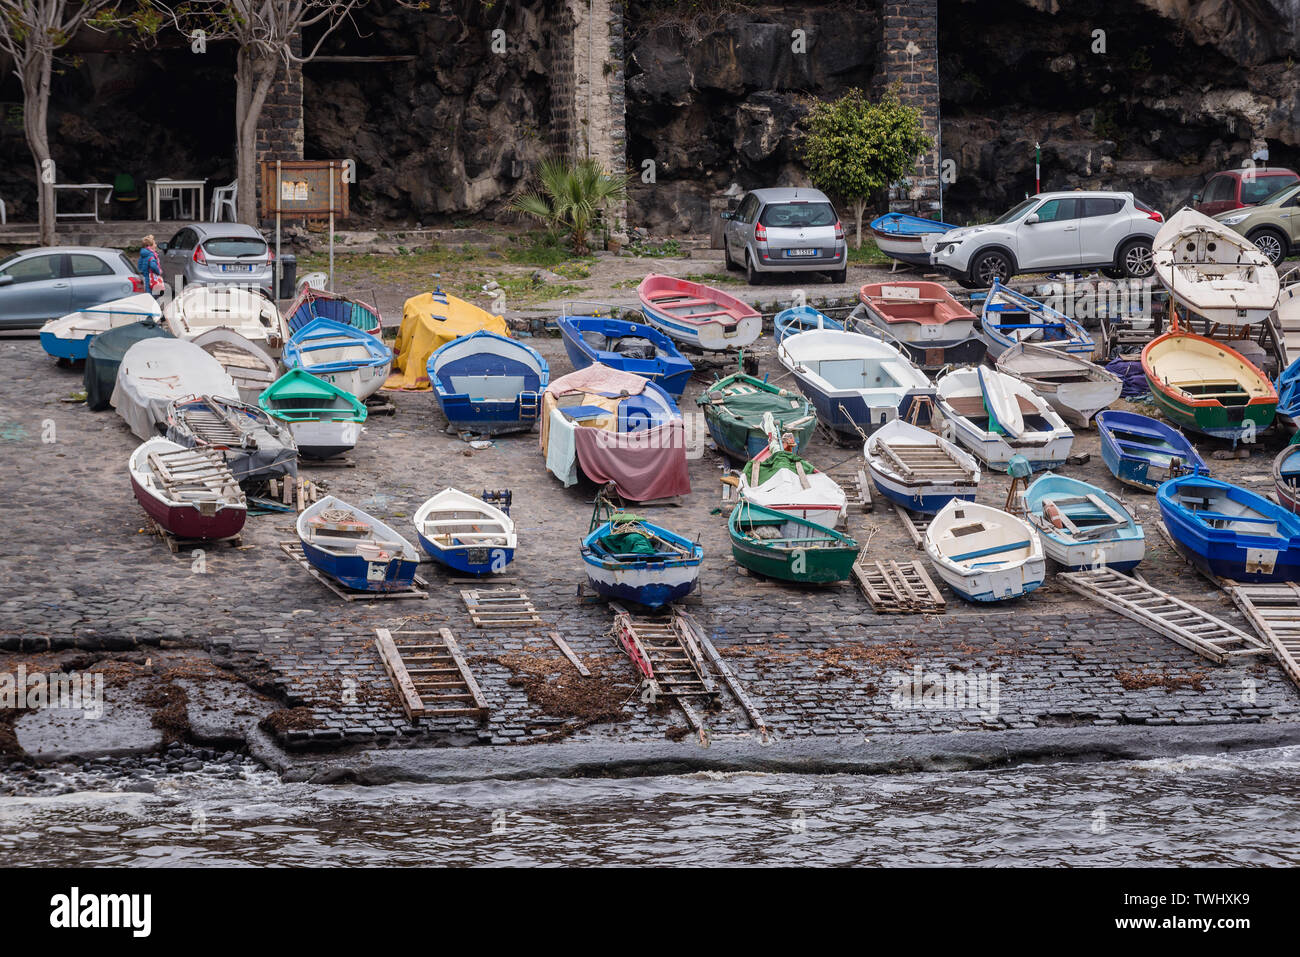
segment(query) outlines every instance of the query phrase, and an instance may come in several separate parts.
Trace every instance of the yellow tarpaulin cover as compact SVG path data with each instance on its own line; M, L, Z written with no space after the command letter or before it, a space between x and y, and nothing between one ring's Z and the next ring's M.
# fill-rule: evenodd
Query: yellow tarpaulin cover
M428 357L441 346L457 338L483 329L505 336L510 335L504 317L491 314L477 306L451 295L436 290L410 298L405 302L396 347L392 373L385 384L385 388L403 390L428 390L432 388L427 371Z

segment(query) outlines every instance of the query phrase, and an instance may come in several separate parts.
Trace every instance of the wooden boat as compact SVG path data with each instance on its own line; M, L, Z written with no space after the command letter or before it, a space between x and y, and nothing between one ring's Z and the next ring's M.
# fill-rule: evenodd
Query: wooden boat
M1277 305L1271 317L1274 328L1280 332L1285 356L1284 361L1289 365L1294 364L1300 357L1300 267L1294 267L1280 278L1280 292Z
M236 479L241 482L297 475L297 446L286 424L273 419L262 408L240 401L219 397L192 397L171 402L167 410L167 439L185 447L212 449L219 453Z
M376 307L363 304L344 295L304 285L283 315L290 336L316 319L326 319L341 323L372 334L377 337L382 336L382 317Z
M427 371L439 405L453 430L492 435L531 430L540 415L540 397L550 380L548 363L537 351L512 338L485 331L479 331L454 340L435 351L428 360Z
M1107 410L1098 414L1095 419L1101 442L1102 459L1111 472L1120 482L1152 493L1169 478L1192 473L1209 474L1209 467L1194 447L1181 432L1154 418L1130 412Z
M1073 478L1048 473L1037 478L1025 491L1026 517L1039 533L1047 556L1070 571L1102 567L1128 573L1140 563L1145 553L1145 541L1143 529L1119 499L1098 487Z
M589 583L596 593L611 600L632 602L650 608L658 608L685 597L696 587L704 552L702 546L681 535L654 524L611 504L606 496L608 489L598 493L588 534L583 538L580 550Z
M259 406L271 416L287 423L302 456L321 459L342 455L354 447L360 436L367 417L367 409L356 397L300 369L291 369L267 389L259 399Z
M778 345L788 336L811 330L824 329L843 331L844 325L809 306L803 305L788 308L776 314L773 321L774 329L774 338Z
M1119 377L1081 357L1029 343L1018 343L1002 353L996 360L996 369L1022 381L1052 406L1070 426L1088 428L1093 416L1110 405L1120 397L1124 383Z
M957 302L940 282L898 281L866 284L859 291L860 304L850 316L850 329L878 337L905 350L913 362L924 369L937 369L950 364L977 363L983 359L987 346L979 334L978 319L971 311Z
M864 456L875 487L886 498L910 510L928 514L934 514L953 499L974 500L981 476L978 460L953 443L933 433L900 420L896 420L881 427L865 441Z
M393 359L393 352L379 337L345 324L322 318L311 321L294 332L284 349L283 358L286 368L301 368L363 401L383 387L390 373Z
M944 437L963 445L989 466L1004 471L1013 455L1022 455L1035 470L1055 468L1065 463L1073 441L1073 433L1049 404L1024 383L1008 375L983 367L966 367L947 373L937 381L937 413L942 422Z
M288 337L287 327L274 302L259 287L251 288L229 285L189 286L163 309L164 320L174 336L180 339L192 339L214 328L232 329L273 356L279 355Z
M906 418L916 400L935 396L935 387L898 349L888 343L850 332L815 330L788 337L778 347L778 357L783 366L792 372L800 389L812 402L821 421L840 436L855 439L898 417Z
M1015 344L1028 342L1088 359L1095 352L1095 342L1080 323L1043 303L1007 287L995 280L984 300L981 315L981 330L991 357L995 358Z
M680 399L694 370L692 365L677 349L672 340L657 329L647 324L594 316L564 315L556 320L566 351L575 370L597 363L641 376L655 383L676 399Z
M239 392L230 377L215 359L191 342L172 338L149 338L134 344L125 354L119 367L110 403L137 436L146 439L159 434L165 429L168 405L176 399L197 395L215 396L236 399Z
M418 551L397 531L359 508L333 496L326 496L300 513L297 522L297 531L305 557L312 566L349 589L362 592L404 591L412 587L420 559Z
M234 381L240 397L246 402L256 403L261 394L280 374L278 362L261 347L231 329L214 328L190 340L218 361Z
M768 447L769 436L763 419L770 414L773 427L781 434L790 433L796 438L796 451L803 450L816 428L817 418L812 404L799 393L775 386L742 372L738 372L716 382L696 398L712 437L720 450L738 463L750 460Z
M120 299L87 308L47 322L40 329L39 336L41 345L45 352L54 358L71 362L87 359L90 340L95 336L108 330L147 319L158 320L163 313L154 297L143 292Z
M480 499L454 488L446 488L423 503L415 514L414 523L419 543L426 553L437 562L456 571L477 575L502 572L512 559L517 546L517 536L513 521L500 509Z
M1280 283L1276 269L1254 243L1232 229L1190 208L1184 208L1172 216L1159 230L1152 244L1153 270L1177 303L1212 322L1227 325L1245 325L1264 321L1279 303Z
M775 443L765 448L739 470L739 495L742 500L831 529L847 518L847 495L831 477L816 469L811 462L787 451L774 451Z
M1277 416L1296 421L1300 416L1300 356L1295 361L1291 362L1279 375L1275 385L1278 395Z
M644 314L648 322L679 343L705 350L716 351L747 346L758 338L762 330L761 315L747 304L721 290L679 278L651 273L638 285L638 293Z
M1177 477L1161 485L1157 492L1157 500L1163 521L1178 551L1201 570L1214 577L1241 582L1300 582L1300 516L1248 490L1202 475Z
M1256 434L1269 426L1274 419L1279 396L1265 374L1241 355L1221 342L1175 328L1148 343L1142 350L1142 366L1156 404L1168 419L1180 427L1234 442L1243 439L1253 441Z
M1292 512L1300 512L1300 445L1288 445L1282 449L1274 459L1272 465L1272 473L1278 504Z
M218 540L232 538L241 532L247 516L247 502L239 484L216 452L202 449L190 449L161 437L153 437L138 446L129 459L128 468L134 493L141 506L164 530L179 538L197 540Z
M733 556L739 565L767 577L803 584L831 583L848 579L860 547L851 537L802 519L749 502L741 502L732 510L728 524Z
M941 222L896 212L891 212L878 217L869 224L870 231L877 246L882 252L894 259L908 264L928 267L930 263L930 253L924 242L927 237L937 237L957 227Z
M963 599L973 602L1001 601L1026 595L1042 584L1047 570L1040 536L1026 521L999 509L976 503L953 500L943 507L931 521L925 533L924 546L929 559L942 579Z

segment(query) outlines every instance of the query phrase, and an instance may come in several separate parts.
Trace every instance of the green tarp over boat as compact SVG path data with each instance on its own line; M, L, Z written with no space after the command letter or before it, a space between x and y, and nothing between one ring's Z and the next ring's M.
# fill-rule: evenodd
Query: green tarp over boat
M145 339L161 337L173 337L166 327L150 319L117 327L95 336L90 341L84 369L84 379L88 407L93 411L103 411L110 408L110 397L114 389L119 367L123 357L134 344Z
M752 460L744 466L744 472L746 479L751 486L762 485L777 472L783 469L795 471L797 465L802 465L804 475L811 475L819 470L808 460L796 454L784 451L780 451L773 454L758 463L758 477L756 482L753 476L754 464Z

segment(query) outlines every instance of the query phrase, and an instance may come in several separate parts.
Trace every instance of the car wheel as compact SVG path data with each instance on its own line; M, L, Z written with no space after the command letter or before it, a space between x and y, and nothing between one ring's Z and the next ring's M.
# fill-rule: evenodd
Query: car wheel
M970 267L970 280L976 284L973 288L985 288L991 286L995 280L1005 283L1013 274L1014 270L1010 258L1004 253L997 250L990 250L977 255Z
M1145 278L1151 274L1153 267L1151 240L1133 240L1123 246L1119 254L1119 266L1126 277L1133 278Z
M1113 279L1120 279L1125 278L1125 274L1124 270L1117 267L1103 267L1101 270L1102 274L1108 278Z
M847 279L847 268L844 268L837 271L830 272L829 275L831 284L841 285L846 283Z
M1285 237L1278 231L1267 228L1263 228L1252 232L1247 238L1257 246L1264 254L1272 265L1277 266L1286 256L1288 244Z
M724 262L726 271L731 272L739 271L739 267L735 264L730 253L729 243L724 237Z
M979 284L963 274L952 278L956 279L955 280L962 288L972 290L981 288Z
M749 285L759 285L762 281L762 275L755 270L752 258L748 252L745 254L745 266L746 280Z

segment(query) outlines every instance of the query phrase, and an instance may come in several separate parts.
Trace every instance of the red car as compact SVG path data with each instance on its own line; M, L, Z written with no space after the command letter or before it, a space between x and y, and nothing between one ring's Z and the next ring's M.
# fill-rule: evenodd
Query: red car
M1273 193L1300 180L1300 175L1291 169L1272 167L1255 167L1238 169L1214 174L1209 178L1201 192L1192 196L1193 208L1207 216L1211 216L1258 203Z

